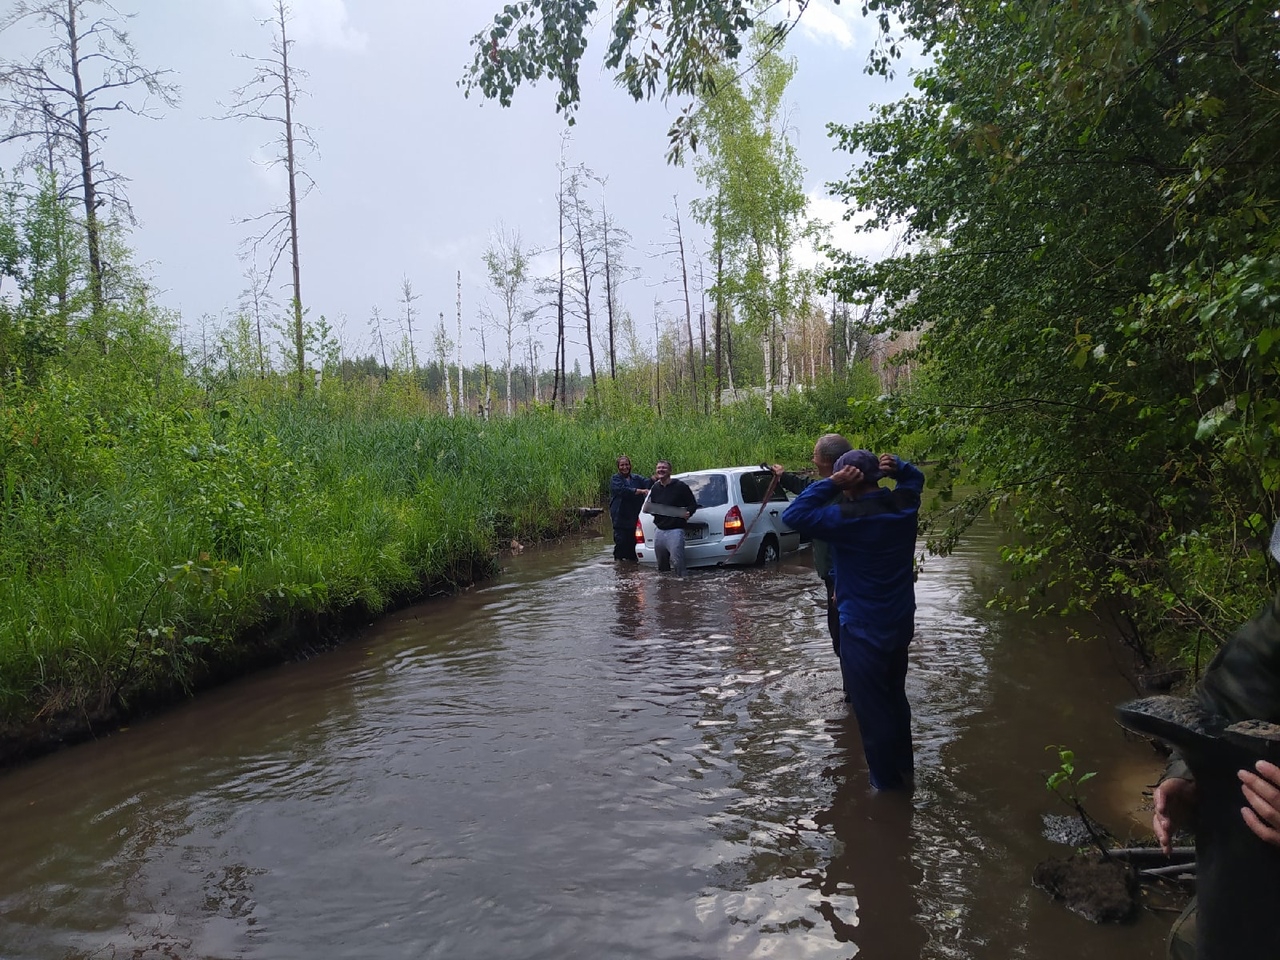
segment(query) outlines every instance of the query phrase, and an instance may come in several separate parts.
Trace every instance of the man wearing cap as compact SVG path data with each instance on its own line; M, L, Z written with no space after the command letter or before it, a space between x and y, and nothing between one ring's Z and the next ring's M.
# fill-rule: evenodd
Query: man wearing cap
M840 623L839 655L844 686L858 722L873 788L881 789L909 789L915 781L910 708L905 691L908 646L914 632L914 560L918 515L925 476L913 465L889 453L878 457L866 450L852 450L837 458L832 475L808 486L782 515L783 523L829 542L834 562L836 599ZM884 475L897 480L893 490L878 485ZM838 491L843 497L832 502Z
M823 539L815 538L811 542L811 552L816 572L827 588L828 629L832 639L834 653L839 654L839 636L840 632L838 608L835 598L835 574L829 546ZM841 434L829 433L819 438L815 445L812 460L819 479L830 478L837 459L853 447ZM788 472L779 464L773 464L771 469L783 489L798 495L816 481L811 478ZM841 498L842 494L838 490L833 493L832 503Z

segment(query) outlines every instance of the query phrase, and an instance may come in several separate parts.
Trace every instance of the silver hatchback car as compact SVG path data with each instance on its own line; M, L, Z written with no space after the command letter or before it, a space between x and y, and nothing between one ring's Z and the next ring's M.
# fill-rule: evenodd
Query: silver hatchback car
M778 560L783 554L797 551L801 542L800 534L785 525L780 518L791 498L780 486L775 486L766 503L764 499L773 475L759 466L702 470L674 475L690 487L698 505L686 528L685 556L688 567L758 564ZM636 527L636 553L641 562L656 563L653 516L643 511Z

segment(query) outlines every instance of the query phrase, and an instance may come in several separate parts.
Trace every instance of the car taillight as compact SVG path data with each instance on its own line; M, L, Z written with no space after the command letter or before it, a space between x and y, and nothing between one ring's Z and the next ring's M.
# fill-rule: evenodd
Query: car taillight
M742 515L739 507L735 505L731 507L725 516L724 525L724 535L727 536L741 534L744 532L744 524Z
M645 540L641 523L637 521L635 529L635 542L638 544L643 544Z

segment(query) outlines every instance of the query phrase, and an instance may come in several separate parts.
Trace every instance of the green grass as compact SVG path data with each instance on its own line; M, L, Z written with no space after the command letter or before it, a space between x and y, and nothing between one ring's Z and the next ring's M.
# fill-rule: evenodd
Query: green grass
M0 551L0 723L11 727L58 717L119 716L141 703L183 694L206 681L212 672L269 658L271 645L321 619L355 610L373 614L435 588L457 586L493 569L497 551L510 541L558 536L572 527L578 506L603 504L616 455L627 453L645 474L659 457L671 460L677 471L765 460L804 464L813 435L786 434L760 410L748 407L718 416L655 417L646 409L627 421L540 411L492 421L419 415L404 398L337 389L308 399L247 397L217 402L180 384L163 388L68 377L0 397L0 503L5 529Z

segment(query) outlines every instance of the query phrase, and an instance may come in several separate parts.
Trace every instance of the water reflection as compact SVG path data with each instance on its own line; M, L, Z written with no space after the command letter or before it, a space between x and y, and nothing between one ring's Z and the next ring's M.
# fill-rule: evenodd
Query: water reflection
M1036 626L991 616L963 555L927 566L909 679L920 786L913 796L872 794L827 637L821 587L804 557L768 568L695 572L686 580L612 562L602 542L526 551L500 578L458 597L400 612L341 650L225 688L129 733L53 757L0 779L0 956L60 960L73 956L456 958L849 958L1073 957L1081 952L1114 960L1156 955L1162 930L1140 926L1122 932L1088 927L1028 888L1029 867L1048 852L1038 837L1039 816L1051 804L1035 766L1046 743L1070 739L1101 765L1134 751L1111 731L1106 659L1035 635Z
M836 841L831 860L815 879L821 897L818 910L830 928L831 939L840 944L856 944L857 953L872 957L922 957L928 937L919 915L917 893L922 877L912 828L916 813L912 795L899 791L878 794L866 787L866 771L855 723L850 721L838 724L834 743L836 763L828 772L835 786L830 807L814 816L817 826L831 828Z

